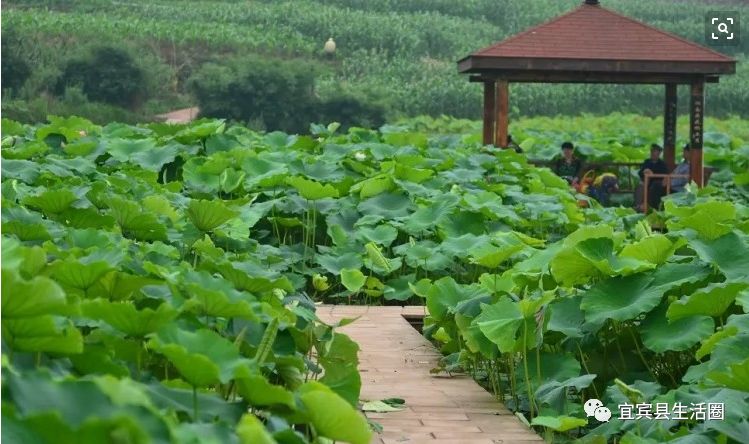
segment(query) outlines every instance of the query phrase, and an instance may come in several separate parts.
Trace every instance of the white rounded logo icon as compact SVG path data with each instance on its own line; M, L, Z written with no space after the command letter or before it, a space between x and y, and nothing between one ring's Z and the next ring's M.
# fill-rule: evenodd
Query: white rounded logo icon
M608 422L612 415L612 414L609 408L605 407L599 407L595 409L594 415L597 420L601 422Z
M583 407L587 417L591 417L596 415L595 414L596 409L603 406L603 404L600 400L596 399L590 399L585 402L585 403Z

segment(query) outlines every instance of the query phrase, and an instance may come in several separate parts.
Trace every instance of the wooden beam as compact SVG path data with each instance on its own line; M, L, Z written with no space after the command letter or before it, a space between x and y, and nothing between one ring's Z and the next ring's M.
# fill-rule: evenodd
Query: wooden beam
M502 148L507 148L509 144L508 136L509 112L509 85L507 80L499 80L497 83L497 108L496 117L495 140L495 145Z
M486 145L494 144L494 126L496 118L496 104L495 100L496 96L496 92L495 81L484 81L483 126L483 144Z
M718 83L720 77L714 76L706 76L691 74L671 74L643 73L639 72L629 73L583 72L578 72L531 70L487 70L474 73L469 77L469 82L483 82L504 79L514 83L565 83L628 84L666 84L670 83L687 85L704 79L705 83Z
M510 57L502 57L487 55L472 55L458 61L458 71L462 73L473 73L485 70L536 70L566 72L573 72L636 73L676 74L683 75L705 75L736 74L736 60L728 59L721 61L664 61L587 59L571 58Z
M704 186L703 153L704 112L704 82L695 82L691 84L690 103L690 180L694 181L699 187Z
M664 159L670 171L674 169L676 163L675 156L677 109L677 85L673 83L666 83L665 88L664 117L663 135Z

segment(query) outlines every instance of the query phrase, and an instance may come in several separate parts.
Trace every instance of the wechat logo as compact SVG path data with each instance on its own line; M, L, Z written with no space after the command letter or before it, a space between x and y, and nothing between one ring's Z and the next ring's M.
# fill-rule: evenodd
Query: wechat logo
M590 399L585 402L583 407L587 417L595 417L595 419L601 422L608 422L612 416L611 412L609 408L605 407L601 401L597 399Z

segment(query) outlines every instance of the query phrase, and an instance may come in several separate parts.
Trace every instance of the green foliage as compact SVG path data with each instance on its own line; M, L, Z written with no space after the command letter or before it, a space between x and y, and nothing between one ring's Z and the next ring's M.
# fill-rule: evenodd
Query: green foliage
M91 47L91 49L79 57L69 60L63 68L57 87L58 94L64 92L65 88L71 86L80 87L89 100L132 108L143 100L145 93L145 74L136 61L135 57L122 47L108 46Z

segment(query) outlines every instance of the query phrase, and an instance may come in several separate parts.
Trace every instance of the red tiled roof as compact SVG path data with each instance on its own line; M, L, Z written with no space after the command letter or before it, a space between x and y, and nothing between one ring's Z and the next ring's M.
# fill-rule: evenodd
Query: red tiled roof
M496 44L473 53L469 57L492 58L521 58L632 61L687 62L734 62L731 58L717 52L635 20L600 6L584 4L577 8L548 22L527 30Z

